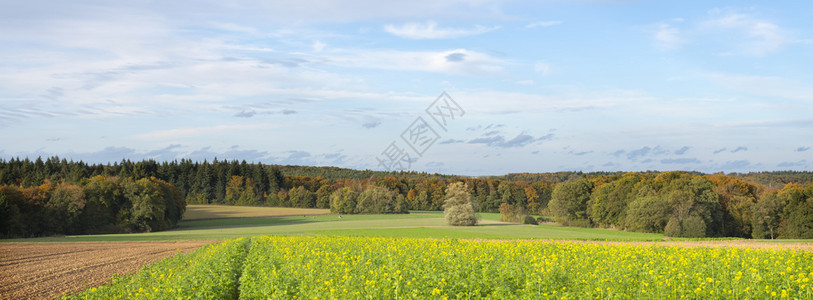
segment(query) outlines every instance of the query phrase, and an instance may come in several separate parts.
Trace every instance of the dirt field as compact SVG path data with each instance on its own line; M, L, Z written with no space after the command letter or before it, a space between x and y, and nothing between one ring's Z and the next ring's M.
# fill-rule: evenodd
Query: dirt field
M227 205L212 205L188 204L182 220L183 221L231 218L271 217L284 216L322 215L330 214L329 209L297 208L269 207L235 206Z
M51 299L71 290L80 290L85 287L102 285L109 282L114 274L132 273L140 270L143 265L174 254L180 251L186 252L212 242L202 241L173 241L169 242L97 242L53 243L0 243L0 299Z

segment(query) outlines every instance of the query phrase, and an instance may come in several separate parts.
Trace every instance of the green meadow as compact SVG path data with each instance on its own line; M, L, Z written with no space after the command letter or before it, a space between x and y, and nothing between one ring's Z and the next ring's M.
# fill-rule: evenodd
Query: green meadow
M20 239L6 239L2 242L78 242L101 241L148 241L203 240L221 241L241 237L268 235L309 236L349 236L433 238L440 239L458 238L467 239L534 239L612 241L663 241L666 237L662 234L630 232L607 229L568 227L552 224L529 225L499 222L500 215L495 213L478 213L480 221L477 226L467 227L458 227L446 225L442 212L432 211L415 211L408 214L364 215L348 215L326 214L327 210L317 210L305 211L300 209L257 207L241 207L210 205L190 205L187 209L186 216L194 216L193 220L182 220L176 228L158 232L119 234L62 236ZM810 242L807 240L753 240L763 242ZM674 240L715 240L713 239L690 239L670 238ZM242 214L253 217L238 217ZM291 216L294 212L299 215Z
M224 210L234 210L227 206L215 206L195 205L188 208L186 214L195 216L194 220L181 221L176 228L158 232L120 234L60 236L24 239L8 239L3 242L133 241L186 240L225 240L239 237L265 235L292 235L400 237L433 238L502 239L556 239L626 241L658 241L665 237L661 234L638 233L604 229L566 227L552 224L529 225L498 222L499 214L491 213L479 213L480 223L475 227L455 227L446 225L442 212L430 212L420 211L407 214L373 215L339 215L333 214L224 218L217 218L216 216L230 215ZM256 207L254 211L269 210L269 215L280 214L279 208L270 208ZM200 211L211 213L212 219ZM320 210L314 213L325 213Z

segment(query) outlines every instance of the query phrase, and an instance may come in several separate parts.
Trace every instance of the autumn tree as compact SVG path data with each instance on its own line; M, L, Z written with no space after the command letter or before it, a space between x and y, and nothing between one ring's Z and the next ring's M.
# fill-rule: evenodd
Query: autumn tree
M397 205L396 201L395 192L386 187L374 185L366 188L359 194L357 202L356 213L377 213L381 214L392 213L406 213L405 206L404 204ZM400 201L404 201L402 197ZM396 206L400 207L396 210Z
M349 187L344 187L333 192L330 197L330 208L331 212L335 213L346 214L350 214L355 213L356 208L357 204L358 193L353 189Z
M476 226L477 220L474 209L471 203L471 197L468 191L468 186L464 183L458 182L448 184L446 191L446 196L443 207L444 209L445 218L448 224L454 226Z
M723 214L720 223L722 234L724 236L751 237L752 227L752 214L754 210L752 207L756 202L756 196L758 193L758 187L742 180L721 174L715 174L708 177L711 182L715 184L713 191L719 195L719 202L721 206Z
M505 222L510 222L519 223L523 221L527 215L522 207L515 206L507 203L502 203L500 206L499 211L501 215L500 217L500 221Z
M527 202L527 210L532 214L538 214L540 207L539 199L539 195L536 189L531 186L527 186L524 190L526 196Z
M316 192L316 208L330 208L330 195L337 189L332 185L326 184L321 186Z
M288 192L288 200L291 205L296 207L305 208L309 208L314 207L315 203L315 198L313 194L302 186L297 187L292 189Z

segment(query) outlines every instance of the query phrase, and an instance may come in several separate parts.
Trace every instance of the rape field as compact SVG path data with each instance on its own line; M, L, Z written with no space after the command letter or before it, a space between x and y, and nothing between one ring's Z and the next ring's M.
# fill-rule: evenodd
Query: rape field
M132 276L119 279L111 285L86 291L70 298L83 299L141 299L162 298L185 299L198 298L289 299L293 298L344 299L372 298L377 299L480 299L484 298L517 299L572 299L685 298L700 299L785 298L812 299L813 253L793 250L716 248L568 243L547 243L523 241L483 241L358 237L296 237L263 236L233 240L161 261Z

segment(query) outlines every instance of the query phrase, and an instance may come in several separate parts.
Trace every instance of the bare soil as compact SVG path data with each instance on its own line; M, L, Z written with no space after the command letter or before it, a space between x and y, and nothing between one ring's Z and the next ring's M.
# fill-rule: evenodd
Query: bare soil
M55 243L0 243L0 299L52 299L74 291L80 291L88 287L97 286L111 282L113 276L134 273L141 269L144 265L178 253L191 251L212 241L157 241L153 242L77 242Z

